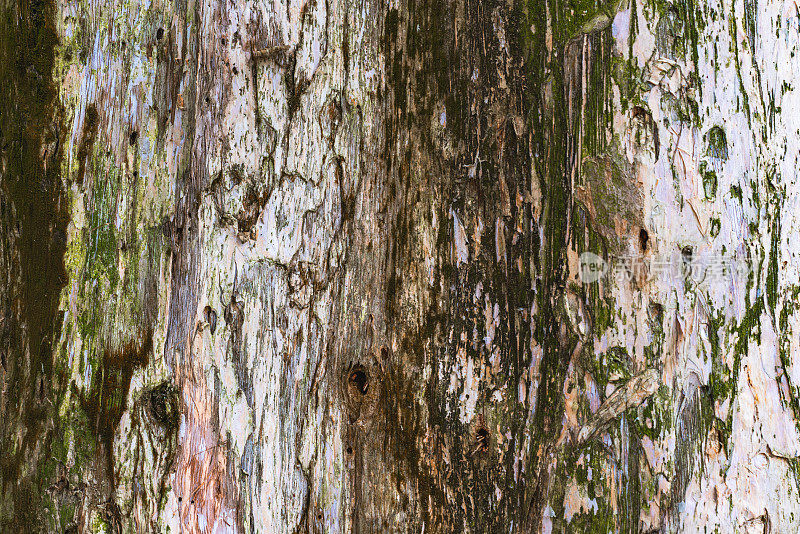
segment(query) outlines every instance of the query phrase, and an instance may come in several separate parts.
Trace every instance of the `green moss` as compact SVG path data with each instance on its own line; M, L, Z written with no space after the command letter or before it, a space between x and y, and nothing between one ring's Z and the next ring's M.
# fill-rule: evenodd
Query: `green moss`
M111 529L107 521L102 518L99 514L95 514L90 524L90 528L91 534L111 534Z
M778 294L778 261L779 253L778 244L781 232L780 223L780 217L776 216L773 224L771 242L765 287L766 291L767 301L770 313L774 314L776 309Z
M608 382L612 379L616 381L627 381L632 375L632 360L626 348L625 347L612 347L607 351L596 356L590 368L593 377L603 392Z
M744 79L741 72L741 63L739 53L739 47L737 23L738 19L735 12L735 5L732 3L729 21L729 32L733 48L735 66L740 89L740 94L748 121L748 125L752 126L751 113L748 94L744 84Z
M569 0L564 6L551 6L551 13L554 17L553 24L554 35L559 42L565 42L580 33L588 33L608 25L615 15L621 4L620 0Z
M740 204L742 203L743 199L742 191L740 186L738 185L732 185L730 189L730 191L731 197L738 200Z
M725 323L723 315L719 313L714 316L709 317L708 322L707 331L711 352L710 356L712 367L709 379L709 389L711 398L722 401L730 396L734 389L734 384L731 383L731 373L722 357L721 350L720 333Z
M720 126L713 126L707 134L707 155L712 158L723 161L728 159L728 146L726 134Z
M705 162L701 162L699 168L700 173L702 177L705 197L705 200L712 201L716 198L717 184L717 178L716 173L708 168Z
M646 107L647 105L643 95L647 94L649 90L648 84L645 79L644 73L644 69L639 67L638 62L632 53L627 57L622 57L615 55L610 58L611 67L610 72L613 82L619 88L620 107L620 111L626 112L634 106ZM630 41L632 47L633 40Z
M718 236L721 229L721 222L719 218L711 218L710 223L710 234L712 238Z

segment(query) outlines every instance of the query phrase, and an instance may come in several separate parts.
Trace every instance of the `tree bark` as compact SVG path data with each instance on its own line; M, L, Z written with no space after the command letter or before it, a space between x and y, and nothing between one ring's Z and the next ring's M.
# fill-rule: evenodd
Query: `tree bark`
M797 296L800 272L795 259L798 130L794 119L798 12L778 2L629 2L254 0L248 2L4 0L0 25L0 221L0 451L0 531L19 532L792 532L800 530ZM589 258L607 268L595 282L585 268Z

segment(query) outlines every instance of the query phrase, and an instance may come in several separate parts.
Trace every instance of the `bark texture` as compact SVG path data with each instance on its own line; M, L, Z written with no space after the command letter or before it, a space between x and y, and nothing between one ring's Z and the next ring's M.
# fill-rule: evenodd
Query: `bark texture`
M364 0L172 0L2 0L0 27L0 387L0 530L13 532L793 532L800 530L800 391L797 239L798 102L800 15L795 4L768 0L527 0ZM619 266L621 256L640 261L627 277L587 283L579 277L584 251ZM749 267L735 271L697 270L721 260ZM664 258L677 258L678 272L661 269Z

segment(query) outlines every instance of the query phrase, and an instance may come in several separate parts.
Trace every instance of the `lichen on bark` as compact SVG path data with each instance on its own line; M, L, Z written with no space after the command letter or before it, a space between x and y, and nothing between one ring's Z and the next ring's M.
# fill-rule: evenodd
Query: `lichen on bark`
M35 2L3 5L0 219L0 266L8 274L0 289L0 399L3 496L0 500L1 529L54 531L393 532L607 532L796 530L800 517L796 475L800 447L795 304L800 274L793 260L796 129L788 112L794 102L796 16L774 2L450 1L351 2L336 0L218 2ZM580 278L584 251L616 267L633 257L641 268L589 284ZM719 260L739 262L750 269L709 279L686 275L690 269ZM658 271L666 257L681 266L677 275Z

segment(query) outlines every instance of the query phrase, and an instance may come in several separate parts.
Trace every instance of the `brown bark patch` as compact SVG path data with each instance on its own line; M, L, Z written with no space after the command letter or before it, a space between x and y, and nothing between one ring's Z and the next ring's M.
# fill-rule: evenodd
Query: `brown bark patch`
M138 338L128 342L119 349L105 349L100 367L96 370L92 380L92 388L87 395L78 394L81 406L87 415L92 429L98 440L100 447L98 454L102 455L105 465L98 478L108 482L109 495L113 494L113 490L116 485L114 467L113 442L117 427L126 409L128 394L133 373L136 369L147 365L152 347L152 331L148 331Z

